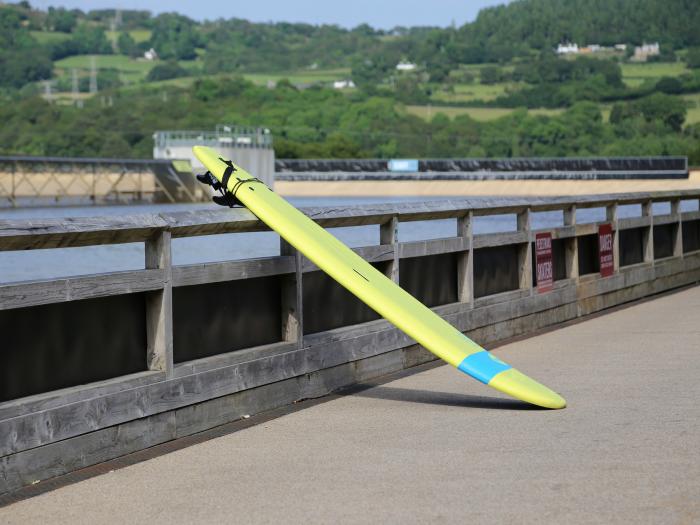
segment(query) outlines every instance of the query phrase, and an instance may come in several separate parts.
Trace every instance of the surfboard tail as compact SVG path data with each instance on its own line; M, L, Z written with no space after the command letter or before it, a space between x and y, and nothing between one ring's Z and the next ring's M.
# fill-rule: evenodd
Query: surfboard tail
M547 387L532 379L496 357L488 351L484 350L468 355L456 368L485 384L513 397L545 408L557 409L566 408L566 401L558 394Z

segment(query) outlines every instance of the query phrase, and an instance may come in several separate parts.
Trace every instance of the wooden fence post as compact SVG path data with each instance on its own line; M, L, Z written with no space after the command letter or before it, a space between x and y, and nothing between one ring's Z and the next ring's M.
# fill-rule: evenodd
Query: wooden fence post
M682 222L681 199L673 199L671 202L671 214L676 218L676 227L674 228L675 234L673 241L673 257L683 257L683 226Z
M284 239L280 238L280 254L284 256L294 256L295 260L295 273L282 276L281 292L282 340L292 342L296 341L298 348L303 348L303 257L301 253L288 243Z
M517 230L526 233L526 243L520 247L518 260L519 274L519 288L522 289L533 291L532 256L531 221L531 210L528 208L517 214Z
M172 278L171 231L161 230L152 238L145 242L145 268L150 269L162 269L165 273L163 288L146 294L147 335L147 362L149 370L160 370L165 371L167 376L171 376L173 371L173 343L172 320Z
M654 260L654 238L653 234L654 226L652 201L650 200L642 203L642 217L649 217L649 225L645 229L643 235L643 258L644 262L649 262L653 264Z
M613 253L614 273L618 273L620 265L619 237L618 228L618 205L617 202L606 206L606 221L610 223L613 231Z
M466 215L462 216L457 219L457 235L468 240L468 250L461 252L458 258L458 301L470 305L472 308L474 304L474 279L473 262L474 258L473 241L473 212L469 211Z
M575 235L566 239L565 244L565 253L566 275L567 278L578 280L579 276L578 253L578 237ZM576 205L573 205L564 210L563 218L564 226L572 226L575 231L576 221Z
M399 223L398 216L393 216L389 221L380 225L380 245L392 245L393 249L393 257L387 266L384 274L391 279L394 283L399 283L399 275L400 268L399 255L399 232L398 234Z

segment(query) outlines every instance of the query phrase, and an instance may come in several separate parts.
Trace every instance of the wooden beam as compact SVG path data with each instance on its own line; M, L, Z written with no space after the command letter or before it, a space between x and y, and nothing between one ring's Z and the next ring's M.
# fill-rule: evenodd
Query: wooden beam
M428 240L403 243L399 244L399 257L404 258L425 256L450 253L465 251L470 249L470 243L468 239L464 237L448 237L450 238L432 239Z
M395 215L388 221L380 225L380 245L385 246L392 246L393 252L393 256L385 270L385 275L398 285L399 281L400 264L399 261L399 221L398 216Z
M475 249L516 244L523 244L528 242L529 236L528 232L524 231L515 231L513 232L505 232L486 234L481 234L473 235L472 246Z
M457 293L458 301L473 307L474 303L474 271L473 269L474 251L472 247L473 243L473 213L469 212L457 220L457 234L460 239L463 239L468 248L459 254L458 261L457 275L458 279L457 285L458 289Z
M288 256L293 257L295 272L282 277L281 291L282 341L296 342L298 348L303 348L303 268L304 264L302 254L284 239L280 237L280 251L283 256Z
M144 241L166 226L165 222L156 215L136 215L128 216L79 217L75 218L6 220L0 220L0 251L55 248L138 242Z
M293 273L295 269L295 260L293 256L281 256L275 257L204 263L173 267L173 286L186 286L253 278Z
M652 200L647 200L642 203L642 217L648 218L649 224L644 230L643 235L643 244L642 248L643 252L643 261L653 264L654 258L654 246L653 233L654 219L652 205Z
M520 246L518 258L519 278L519 288L532 291L533 287L532 259L531 224L531 212L529 208L517 215L517 231L525 235L525 243Z
M576 205L572 205L564 210L563 218L565 227L570 228L574 230L574 236L565 241L565 254L566 274L567 278L578 281L579 277L578 254L578 241L575 234L576 230Z
M163 269L148 269L104 274L45 280L4 284L0 284L0 310L19 308L86 299L133 293L146 292L162 289L166 280L166 275Z
M683 223L681 209L681 199L673 199L671 202L671 215L675 220L673 244L673 257L683 257L683 236L682 232L683 228Z
M172 278L171 233L166 230L162 230L145 243L145 262L146 268L160 269L163 273L164 281L162 289L148 293L146 301L147 351L147 362L149 370L160 370L165 372L168 377L172 376L173 364L172 297Z
M618 229L620 230L640 228L644 227L648 227L651 223L651 217L647 216L640 216L640 217L618 218Z
M611 203L606 208L606 219L611 225L613 232L613 266L615 274L619 271L620 263L619 237L618 226L618 207L617 203Z

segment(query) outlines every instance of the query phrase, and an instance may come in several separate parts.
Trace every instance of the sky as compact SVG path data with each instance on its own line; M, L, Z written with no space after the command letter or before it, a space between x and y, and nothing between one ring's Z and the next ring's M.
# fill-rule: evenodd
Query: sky
M196 2L178 0L29 0L33 6L45 9L49 6L75 8L86 10L106 8L145 9L157 13L175 11L198 20L224 18L241 18L258 22L279 21L336 24L345 27L354 27L365 22L376 28L388 29L397 26L448 26L454 22L458 26L473 20L481 8L506 3L507 0L347 0L342 2L317 0L252 0L242 1L200 0Z

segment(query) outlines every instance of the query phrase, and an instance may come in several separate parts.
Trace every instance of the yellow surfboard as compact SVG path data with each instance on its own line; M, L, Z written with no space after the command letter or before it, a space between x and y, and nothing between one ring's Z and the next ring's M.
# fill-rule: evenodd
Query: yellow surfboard
M195 145L193 152L219 183L261 220L322 270L378 313L435 355L467 374L492 387L513 397L541 407L557 409L566 407L566 401L558 394L494 357L393 282L332 235L244 170L218 154L214 149Z

